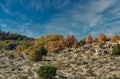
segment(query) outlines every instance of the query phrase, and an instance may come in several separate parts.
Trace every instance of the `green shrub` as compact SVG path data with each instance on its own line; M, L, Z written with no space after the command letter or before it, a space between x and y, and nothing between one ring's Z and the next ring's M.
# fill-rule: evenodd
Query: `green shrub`
M82 38L80 41L80 44L83 45L86 43L86 38Z
M29 46L28 53L29 55L28 56L30 61L38 61L42 60L42 55L47 55L47 50L42 46L38 47L32 46L30 48Z
M25 51L28 47L25 43L24 45L18 45L16 48L16 50L18 54L18 56L21 56L21 52Z
M120 55L120 44L117 44L112 50L111 56L112 55Z
M40 49L39 47L41 55L47 55L47 50L43 47L45 46L40 46Z
M30 47L28 51L29 53L28 52L28 57L30 61L41 61L42 60L42 56L40 50L39 49L32 46L33 47Z
M53 66L49 65L46 65L39 67L38 71L38 75L40 79L53 79L56 75L57 68Z
M4 49L7 50L11 50L15 49L16 45L17 47L16 43L12 42L8 42L10 43L5 44Z

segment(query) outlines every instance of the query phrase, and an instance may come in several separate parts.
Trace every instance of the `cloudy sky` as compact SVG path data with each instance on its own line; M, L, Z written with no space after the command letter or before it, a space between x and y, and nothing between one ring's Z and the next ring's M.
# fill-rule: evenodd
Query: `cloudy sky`
M63 34L61 35L73 34L79 39L86 36L90 34L94 36L96 36L103 33L109 36L116 34L120 34L120 0L0 0L0 29L3 31L17 32L18 33L29 36L29 37L33 37L37 38L43 35L51 34L56 33Z

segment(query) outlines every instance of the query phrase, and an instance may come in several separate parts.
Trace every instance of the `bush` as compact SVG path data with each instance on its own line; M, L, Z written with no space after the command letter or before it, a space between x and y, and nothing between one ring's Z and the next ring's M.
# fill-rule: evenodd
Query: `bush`
M44 45L51 41L59 41L63 39L63 36L59 34L51 34L44 37L45 36L43 36L38 39L34 41L35 45Z
M28 56L29 60L32 61L38 61L42 60L42 55L47 55L47 50L42 46L38 47L32 46L28 48L28 53L29 51Z
M43 47L45 46L40 46L40 49L39 47L41 55L47 55L47 50Z
M18 55L23 51L28 48L27 47L26 45L19 45L16 47L16 51L18 52Z
M74 35L68 35L65 40L66 47L70 48L69 47L71 48L72 46L73 48L76 42L76 46L78 42Z
M118 42L120 39L120 35L116 35L111 37L111 42Z
M101 34L100 36L99 34L98 41L100 43L107 41L107 36L103 34Z
M111 55L120 55L120 44L117 44L113 49Z
M89 35L87 39L87 43L89 44L93 42L93 39L91 35Z
M16 49L14 48L18 45L17 44L13 42L8 42L10 43L5 44L4 49L7 50L11 50Z
M53 66L49 65L46 65L39 67L38 71L38 75L40 79L42 78L43 79L53 79L56 75L57 68Z
M48 43L45 45L45 46L49 53L54 52L56 53L63 49L63 48L60 41L52 41Z
M72 46L72 48L78 48L79 47L79 43L77 42L75 42Z
M41 50L39 48L32 46L27 50L29 50L28 53L29 51L28 56L29 60L32 61L38 61L42 60Z
M83 45L86 43L86 38L82 38L80 41L80 44Z

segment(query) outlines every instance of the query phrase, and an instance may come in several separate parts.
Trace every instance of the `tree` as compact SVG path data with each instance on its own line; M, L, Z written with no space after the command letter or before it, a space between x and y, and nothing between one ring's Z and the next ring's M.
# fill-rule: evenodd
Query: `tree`
M58 52L63 49L62 45L60 41L52 41L48 42L45 46L45 47L48 51L49 53L54 52L56 52L54 53Z
M28 56L29 60L32 61L41 61L42 59L42 55L41 54L42 50L40 48L33 46L32 46L28 48L28 53L29 51Z
M98 41L100 43L105 42L107 40L107 36L105 34L101 34L100 36L99 34Z
M89 35L87 39L87 43L89 43L89 44L93 42L93 39L91 35Z
M35 42L35 45L44 45L51 41L59 41L63 39L63 36L59 34L48 34L50 35L40 37L39 39L35 40L34 44Z
M74 35L68 35L66 39L65 38L66 47L73 47L73 45L75 45L76 43L76 46L78 42L77 41Z

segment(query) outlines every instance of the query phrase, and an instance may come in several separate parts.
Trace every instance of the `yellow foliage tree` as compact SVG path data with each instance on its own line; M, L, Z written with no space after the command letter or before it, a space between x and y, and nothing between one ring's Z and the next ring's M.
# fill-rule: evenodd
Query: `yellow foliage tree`
M35 45L38 45L36 46L40 45L44 45L49 42L52 41L58 41L63 39L63 36L59 34L51 34L44 37L45 36L43 36L38 39L34 41Z

